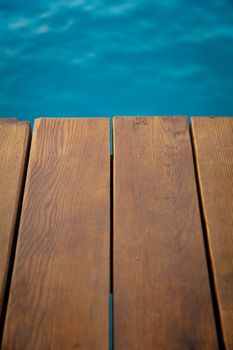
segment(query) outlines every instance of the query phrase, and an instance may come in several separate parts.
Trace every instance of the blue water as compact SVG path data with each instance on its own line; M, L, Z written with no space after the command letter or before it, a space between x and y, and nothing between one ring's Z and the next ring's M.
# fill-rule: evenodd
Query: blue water
M0 0L0 117L15 117L32 121L37 116L99 116L132 115L233 115L233 0L133 0L120 1L89 0Z
M21 119L32 119L39 116L97 116L130 115L233 115L233 0L163 0L159 1L139 0L114 1L62 0L0 0L0 117L17 117Z

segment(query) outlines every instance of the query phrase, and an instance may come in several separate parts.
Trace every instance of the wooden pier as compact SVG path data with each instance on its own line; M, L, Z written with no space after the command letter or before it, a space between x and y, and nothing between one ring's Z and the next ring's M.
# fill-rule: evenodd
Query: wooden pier
M110 155L110 118L41 118L35 120L31 139L30 124L12 119L0 119L0 314L1 350L109 350L109 293L113 294L113 350L233 350L233 118L221 117L192 117L190 126L186 117L114 117L113 122L113 155Z

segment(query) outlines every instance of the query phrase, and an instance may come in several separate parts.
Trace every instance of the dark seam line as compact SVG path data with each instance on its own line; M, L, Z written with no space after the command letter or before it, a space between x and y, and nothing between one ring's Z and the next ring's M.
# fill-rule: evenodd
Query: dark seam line
M219 350L226 350L224 343L223 335L222 331L220 315L219 306L218 307L216 288L214 281L212 264L211 257L209 251L210 249L208 241L207 230L206 219L205 221L203 201L201 194L201 186L200 182L197 168L196 155L196 151L193 138L194 140L191 124L190 127L190 136L192 149L194 169L195 173L196 184L198 200L199 204L199 209L202 227L204 243L209 279L211 293L213 306L214 315L218 340Z
M111 169L110 174L111 174L110 181L110 293L113 293L113 156L111 155L110 161L111 165Z
M113 235L113 222L114 218L113 209L113 155L111 155L110 158L110 163L111 169L110 174L110 292L112 295L110 309L110 324L111 330L110 328L111 334L111 338L110 349L113 350L113 279L114 281L113 274L113 268L114 270L113 263L114 259L113 256L114 252L113 247L114 240Z
M114 350L114 316L113 318L114 312L114 141L113 122L113 118L110 118L110 152L110 294L110 316L109 320L110 328L110 350Z
M3 300L2 312L0 326L0 349L1 347L3 338L4 328L7 310L7 308L9 297L12 277L15 257L17 242L19 228L20 222L20 218L22 209L24 192L25 188L27 171L28 167L29 158L32 134L30 128L29 133L29 138L26 152L25 161L22 179L21 187L18 202L18 206L16 216L15 226L13 236L10 255L9 260L8 271L7 275L5 288Z

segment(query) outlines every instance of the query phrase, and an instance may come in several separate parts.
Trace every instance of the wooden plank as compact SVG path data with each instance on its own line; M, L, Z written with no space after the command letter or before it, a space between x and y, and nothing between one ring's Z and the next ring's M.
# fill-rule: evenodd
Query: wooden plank
M192 118L191 123L196 159L199 183L204 217L206 226L206 230L214 282L219 310L224 342L227 350L233 349L233 118Z
M109 349L109 272L110 188L109 120L104 118L82 119L70 119L40 119L35 122L20 228L11 290L3 339L3 349L31 349L35 350L48 349L60 350L67 349Z
M181 350L192 349L213 350L218 348L213 310L198 202L191 146L187 121L185 117L119 117L114 120L114 312L114 332L115 350L147 350L164 349Z
M26 161L30 134L30 128L29 123L24 122L20 122L15 119L0 119L0 320L1 316L4 296L11 254L12 244L15 237L15 233L20 204L20 199L22 192L24 174L26 165Z

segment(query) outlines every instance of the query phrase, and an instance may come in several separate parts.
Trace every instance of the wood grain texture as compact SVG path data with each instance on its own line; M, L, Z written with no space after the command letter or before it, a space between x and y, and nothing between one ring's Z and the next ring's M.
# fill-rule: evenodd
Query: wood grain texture
M213 350L218 348L205 252L198 202L191 146L187 121L185 117L119 117L114 120L114 333L115 350L155 350L159 349L174 350Z
M109 186L110 178L109 129L109 120L104 118L86 119L40 119L35 121L22 214L15 264L4 333L2 350L34 349L32 350L97 349L104 350L109 348L109 265L110 195Z
M212 265L213 277L219 309L222 329L225 346L227 350L233 349L233 119L221 117L219 118L201 118L196 117L191 120L193 139L194 143L197 167L202 204L211 261Z
M17 218L20 205L20 197L22 188L28 148L29 143L30 129L29 123L19 122L15 119L0 119L0 320L6 282L8 271L11 252L12 244L14 238Z

